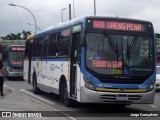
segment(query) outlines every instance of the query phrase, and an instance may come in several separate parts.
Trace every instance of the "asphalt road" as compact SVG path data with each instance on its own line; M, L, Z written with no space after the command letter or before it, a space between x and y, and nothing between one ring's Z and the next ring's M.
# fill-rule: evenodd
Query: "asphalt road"
M22 94L14 89L11 89L12 93L11 91L10 94L5 94L5 96L3 97L0 96L0 120L15 120L19 119L20 120L24 119L31 120L65 120L72 120L72 119L68 117L64 114L60 112L58 112L54 109L45 105L40 102L37 101ZM43 112L44 111L53 112L55 116L56 117L46 117ZM10 88L6 88L4 89L8 89ZM5 93L7 93L6 91Z
M0 102L0 109L2 105L7 106L7 110L11 110L36 111L49 111L45 113L44 114L52 116L53 118L57 118L58 117L59 119L64 117L65 119L80 120L100 120L98 119L114 120L118 118L120 120L126 120L135 119L135 116L138 116L137 119L145 120L149 119L150 120L159 120L160 115L160 92L156 92L155 101L153 105L147 104L140 104L130 105L125 107L121 107L116 105L93 104L75 104L75 106L71 108L65 107L59 100L59 96L54 94L48 94L44 92L39 95L35 95L32 90L32 86L27 83L26 81L16 80L12 80L8 81L9 80L5 81L5 85L12 90L12 95L7 96L3 97L4 103ZM16 104L14 103L16 102L11 102L9 105L5 99L8 99L8 101L21 101ZM158 115L159 117L147 117L144 115ZM50 119L50 117L49 117L45 119ZM56 114L58 111L58 115ZM11 108L9 107L12 106ZM132 115L133 117L130 116Z

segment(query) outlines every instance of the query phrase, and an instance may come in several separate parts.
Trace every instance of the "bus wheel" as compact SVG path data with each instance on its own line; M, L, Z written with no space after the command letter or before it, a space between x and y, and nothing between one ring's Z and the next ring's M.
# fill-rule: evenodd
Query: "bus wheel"
M33 91L35 94L39 94L40 92L39 88L37 86L37 79L35 73L33 76Z
M63 102L65 106L70 107L72 106L72 101L69 97L68 99L68 92L67 83L66 82L62 85L63 87L62 88L63 92L62 90L63 100Z

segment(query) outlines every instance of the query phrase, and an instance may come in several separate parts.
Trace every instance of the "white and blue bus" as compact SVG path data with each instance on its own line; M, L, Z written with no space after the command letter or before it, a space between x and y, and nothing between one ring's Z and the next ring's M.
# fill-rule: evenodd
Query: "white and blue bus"
M25 45L11 45L7 46L4 50L2 54L3 60L4 65L6 69L6 76L7 78L14 77L23 77L23 64L25 49Z
M85 16L66 22L57 25L29 37L26 43L26 51L24 63L24 79L29 80L33 86L34 93L37 93L41 90L50 93L54 93L60 95L60 99L66 106L70 106L73 100L83 103L109 103L126 105L127 104L139 104L143 103L150 104L154 103L155 87L155 74L156 76L155 67L156 58L155 49L155 39L153 26L151 22L139 20L122 18L102 17Z

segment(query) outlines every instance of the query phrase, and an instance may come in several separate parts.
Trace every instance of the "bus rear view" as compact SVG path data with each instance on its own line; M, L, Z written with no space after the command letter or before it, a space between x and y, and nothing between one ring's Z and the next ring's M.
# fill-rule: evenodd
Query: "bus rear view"
M81 68L82 68L83 78L85 82L85 87L81 88L83 95L83 99L80 99L84 102L116 103L124 104L141 103L153 103L154 101L155 87L154 89L155 81L155 43L154 32L152 24L149 22L137 20L116 18L88 18L86 21L86 27L84 45L84 49L82 55L85 64L82 63Z

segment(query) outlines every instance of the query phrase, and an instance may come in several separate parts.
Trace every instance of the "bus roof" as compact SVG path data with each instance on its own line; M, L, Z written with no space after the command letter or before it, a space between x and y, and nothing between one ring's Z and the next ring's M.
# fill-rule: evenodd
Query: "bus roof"
M50 33L50 32L65 28L66 27L67 27L78 24L83 23L85 22L85 18L87 17L78 17L80 18L73 19L73 20L62 23L57 24L56 26L52 26L47 28L44 30L40 32L35 34L35 37L38 37L44 34Z
M28 40L29 40L33 39L35 35L33 34L32 34L28 36L27 39Z
M64 28L79 24L85 24L86 20L86 19L91 18L91 19L94 18L101 19L99 18L103 19L101 18L106 19L113 19L117 20L115 19L120 20L133 21L140 22L144 22L152 24L151 22L142 20L128 18L114 17L100 16L83 16L78 18L62 23L60 23L55 26L51 26L40 32L35 34L35 37L40 37L42 35L47 34L51 32L56 31L60 29L64 29Z

